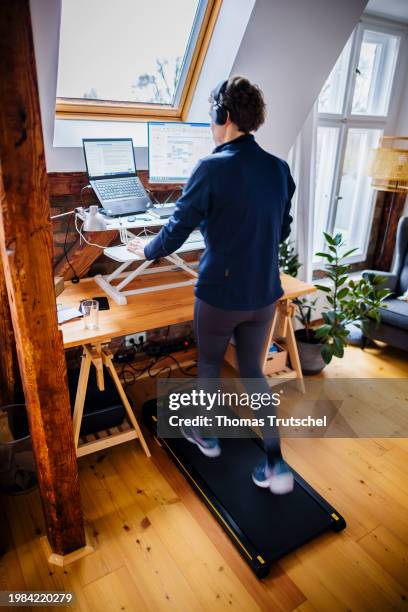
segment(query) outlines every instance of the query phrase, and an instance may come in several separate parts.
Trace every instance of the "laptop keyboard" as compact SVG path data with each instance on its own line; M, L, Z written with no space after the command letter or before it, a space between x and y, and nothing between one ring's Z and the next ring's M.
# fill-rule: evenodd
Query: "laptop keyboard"
M129 178L115 179L110 179L97 182L97 187L100 195L103 200L114 200L129 197L145 197L146 195L145 191L138 178L134 177Z

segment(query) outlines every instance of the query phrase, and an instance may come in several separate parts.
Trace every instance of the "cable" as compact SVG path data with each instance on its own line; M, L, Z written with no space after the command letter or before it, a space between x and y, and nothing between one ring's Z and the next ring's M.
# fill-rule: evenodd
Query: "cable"
M148 373L150 377L155 378L159 375L162 370L156 373L151 373L151 368L156 365L160 361L167 359L171 359L177 366L180 372L186 376L191 377L195 377L195 375L188 372L189 367L195 367L196 364L193 364L186 369L182 367L179 361L175 358L173 354L169 353L169 354L159 357L154 363L150 365L148 369ZM170 378L171 374L167 377ZM165 367L170 367L169 365Z
M150 189L146 187L145 189L151 199L155 201L153 202L156 204L160 204L156 196Z
M85 238L82 232L82 226L80 229L78 226L78 218L76 214L75 215L75 227L80 237L84 242L90 246L93 246L101 249L105 249L107 245L101 245L94 243L92 243Z
M135 368L131 363L125 363L119 375L120 378L123 377L123 380L126 387L136 383L137 379L141 376L148 370L149 365L151 365L151 361L149 364L140 369ZM132 378L132 383L125 380L124 376L126 373L130 374Z
M166 366L160 369L155 373L151 372L151 367L156 366L159 361L165 358L167 358L167 356L165 357L161 357L158 359L153 363L149 365L148 369L148 373L149 377L153 378L157 378L161 373L167 369L168 369L168 374L167 378L169 379L172 375L172 371L171 366Z
M83 192L87 189L92 189L92 186L89 184L82 187L80 193L80 201L82 208L83 206Z
M146 372L150 378L155 379L161 376L165 371L167 374L167 379L171 378L173 371L170 365L165 365L153 373L152 369L158 365L162 360L171 359L176 364L179 371L187 377L195 378L197 374L192 374L188 371L197 367L197 362L190 365L185 368L182 367L180 363L174 355L169 353L170 354L151 359L145 366L139 369L135 368L135 366L130 363L124 364L120 372L119 376L125 387L126 388L136 383L138 379Z
M197 375L193 374L189 374L188 370L194 367L197 367L197 361L193 364L192 364L186 368L182 367L182 366L175 356L171 353L170 353L162 358L169 358L173 360L176 364L180 372L186 376L190 377L194 377Z
M71 216L69 216L67 222L64 240L63 249L64 256L68 265L71 270L73 274L71 281L74 285L80 282L80 279L73 265L70 261L68 257L67 248L67 239L71 222ZM80 195L80 200L82 206L83 204L83 193L85 189L91 189L91 185L86 185L81 188ZM74 211L73 213L76 220L76 212Z
M65 258L73 274L71 281L74 284L78 284L80 280L79 276L78 276L74 267L70 261L68 257L66 246L67 245L67 241L68 233L71 221L71 215L70 215L67 222L65 235L63 249ZM75 218L76 216L74 212Z

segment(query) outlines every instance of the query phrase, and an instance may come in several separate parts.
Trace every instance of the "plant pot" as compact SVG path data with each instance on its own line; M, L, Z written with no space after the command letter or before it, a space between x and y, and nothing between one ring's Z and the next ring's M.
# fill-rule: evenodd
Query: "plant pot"
M308 375L312 375L317 374L323 370L326 365L322 357L321 352L322 344L316 339L312 330L309 333L309 338L308 340L304 329L300 329L295 332L299 356L303 374Z

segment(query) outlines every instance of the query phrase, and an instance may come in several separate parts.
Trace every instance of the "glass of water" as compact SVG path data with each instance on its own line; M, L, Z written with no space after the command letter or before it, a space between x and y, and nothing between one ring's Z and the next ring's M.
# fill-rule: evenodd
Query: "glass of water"
M99 308L99 302L91 299L82 301L81 306L81 310L83 314L84 325L85 329L90 329L90 330L98 328Z

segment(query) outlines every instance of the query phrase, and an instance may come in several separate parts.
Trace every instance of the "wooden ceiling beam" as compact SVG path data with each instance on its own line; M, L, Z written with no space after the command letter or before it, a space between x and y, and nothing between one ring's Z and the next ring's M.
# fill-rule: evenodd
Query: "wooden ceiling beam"
M66 379L66 366L61 334L58 330L52 268L52 240L48 191L29 6L28 0L0 2L0 251L3 264L29 421L48 538L52 551L61 556L85 546L85 537L69 398Z

